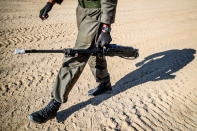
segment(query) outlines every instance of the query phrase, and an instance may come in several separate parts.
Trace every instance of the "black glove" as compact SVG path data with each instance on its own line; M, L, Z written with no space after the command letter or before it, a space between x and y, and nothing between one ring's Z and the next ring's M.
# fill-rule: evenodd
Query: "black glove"
M43 20L47 19L49 17L48 12L52 9L53 5L53 3L47 2L47 3L44 7L44 8L40 10L40 14L39 17Z
M101 33L97 41L96 46L97 47L102 47L108 44L110 44L110 43L112 40L110 33L111 32L101 32Z

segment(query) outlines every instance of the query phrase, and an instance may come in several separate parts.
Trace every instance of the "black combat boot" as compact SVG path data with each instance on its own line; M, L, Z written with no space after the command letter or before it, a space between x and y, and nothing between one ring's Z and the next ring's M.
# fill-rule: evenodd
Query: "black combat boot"
M89 90L88 93L89 96L95 96L99 95L103 93L110 92L112 91L111 83L108 81L109 82L104 82L100 84L94 89Z
M28 116L28 119L35 123L39 123L40 124L45 122L49 120L54 118L56 116L57 112L59 109L61 105L62 104L56 101L57 100L52 99L46 107L38 111L33 113Z

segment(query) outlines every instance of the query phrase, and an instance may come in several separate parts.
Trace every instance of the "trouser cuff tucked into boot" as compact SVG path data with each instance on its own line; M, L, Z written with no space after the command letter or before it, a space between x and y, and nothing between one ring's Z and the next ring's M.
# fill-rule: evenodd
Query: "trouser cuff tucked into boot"
M112 90L112 88L109 76L106 78L105 79L102 83L101 83L94 89L89 90L88 93L89 96L95 96L100 95L100 94L109 92L109 94ZM107 79L109 80L106 80Z

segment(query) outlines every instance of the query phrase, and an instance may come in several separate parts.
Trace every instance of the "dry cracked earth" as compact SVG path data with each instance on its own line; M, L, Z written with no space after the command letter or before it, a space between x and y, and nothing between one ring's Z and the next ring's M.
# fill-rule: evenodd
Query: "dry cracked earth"
M87 95L87 91L95 87L96 83L92 75L88 66L86 66L84 71L72 90L69 96L68 102L62 105L55 119L51 120L44 124L35 124L27 120L27 115L45 106L50 99L50 94L54 80L61 65L64 56L61 54L31 54L19 55L13 54L15 49L57 49L70 48L74 46L77 33L75 14L75 10L78 2L74 0L66 0L61 6L56 5L53 9L48 20L42 21L38 18L39 10L45 5L45 0L40 1L26 0L0 0L0 131L42 131L116 131L144 131L148 130L157 131L193 131L197 130L197 63L196 59L197 39L197 0L164 0L119 0L117 11L116 22L112 27L112 31L113 43L121 45L137 47L140 51L140 57L135 60L128 60L115 57L111 57L107 58L109 70L114 91L110 94L104 94L97 97L91 97Z

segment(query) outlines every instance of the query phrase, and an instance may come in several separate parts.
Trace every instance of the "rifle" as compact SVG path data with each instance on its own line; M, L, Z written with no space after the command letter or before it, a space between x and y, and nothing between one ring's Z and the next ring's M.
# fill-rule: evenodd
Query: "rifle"
M109 44L102 48L98 48L82 49L74 49L68 48L57 50L34 50L36 49L30 50L16 49L15 52L15 54L35 53L63 53L66 55L64 56L75 57L81 55L85 55L102 56L118 56L122 58L129 59L135 59L139 56L138 49L136 49L132 47L126 46L122 46L114 44Z

